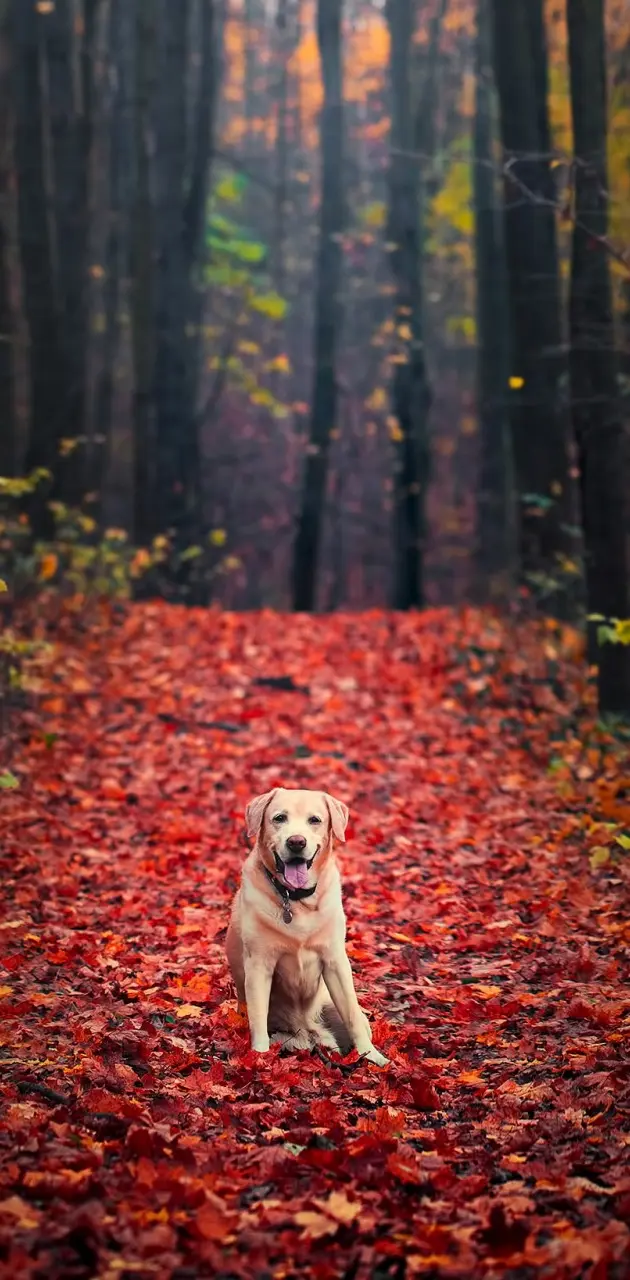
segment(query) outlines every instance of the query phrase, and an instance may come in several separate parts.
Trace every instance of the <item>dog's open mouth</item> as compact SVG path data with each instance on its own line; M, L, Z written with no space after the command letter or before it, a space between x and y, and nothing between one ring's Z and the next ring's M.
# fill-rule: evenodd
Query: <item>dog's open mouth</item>
M301 858L293 858L284 863L283 874L286 883L292 888L303 888L307 886L309 869L308 865L305 859Z

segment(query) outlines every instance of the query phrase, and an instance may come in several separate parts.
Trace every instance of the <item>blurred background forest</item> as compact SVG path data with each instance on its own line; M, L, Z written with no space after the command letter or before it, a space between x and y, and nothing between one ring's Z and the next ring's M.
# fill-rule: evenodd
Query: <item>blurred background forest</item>
M237 609L362 609L532 599L560 617L596 615L593 645L607 640L600 692L608 709L630 710L630 500L630 14L623 0L215 0L0 0L0 470L3 510L1 577L14 595L23 579L117 588Z

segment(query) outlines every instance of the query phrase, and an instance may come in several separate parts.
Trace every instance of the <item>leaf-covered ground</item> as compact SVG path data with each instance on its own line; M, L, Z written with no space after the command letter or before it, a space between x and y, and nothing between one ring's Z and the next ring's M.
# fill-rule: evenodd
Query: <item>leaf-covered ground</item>
M630 1021L628 877L629 785L620 749L596 728L570 634L522 629L510 635L481 615L371 616L325 619L221 615L148 604L59 647L36 704L23 714L13 766L21 788L2 794L2 1105L0 1196L0 1276L116 1280L122 1277L375 1277L432 1276L620 1280L630 1274ZM243 810L248 797L277 783L328 788L351 805L351 829L342 856L351 955L361 999L373 1018L375 1041L392 1059L389 1069L307 1055L252 1057L238 1019L222 952L228 912L243 856Z

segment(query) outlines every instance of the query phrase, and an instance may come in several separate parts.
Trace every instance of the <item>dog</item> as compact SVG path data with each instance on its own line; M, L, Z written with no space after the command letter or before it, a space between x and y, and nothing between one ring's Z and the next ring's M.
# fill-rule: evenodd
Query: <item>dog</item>
M340 876L333 849L334 838L344 843L349 811L346 805L325 792L278 788L254 798L246 807L247 834L256 841L243 867L241 885L234 899L226 941L227 959L236 988L240 1012L248 1017L253 1052L267 1053L271 1038L291 1051L320 1045L334 1051L348 1052L352 1046L370 1062L383 1067L388 1061L373 1045L369 1021L358 1002L345 945L346 925L342 902Z

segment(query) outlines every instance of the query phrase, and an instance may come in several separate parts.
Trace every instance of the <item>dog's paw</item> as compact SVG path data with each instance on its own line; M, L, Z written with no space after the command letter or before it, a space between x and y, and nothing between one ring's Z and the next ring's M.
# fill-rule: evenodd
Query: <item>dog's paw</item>
M389 1060L372 1045L362 1056L364 1060L379 1067L383 1067L389 1065Z
M257 1053L263 1054L269 1052L270 1047L270 1043L267 1037L266 1041L261 1040L256 1042L251 1045L252 1052Z

